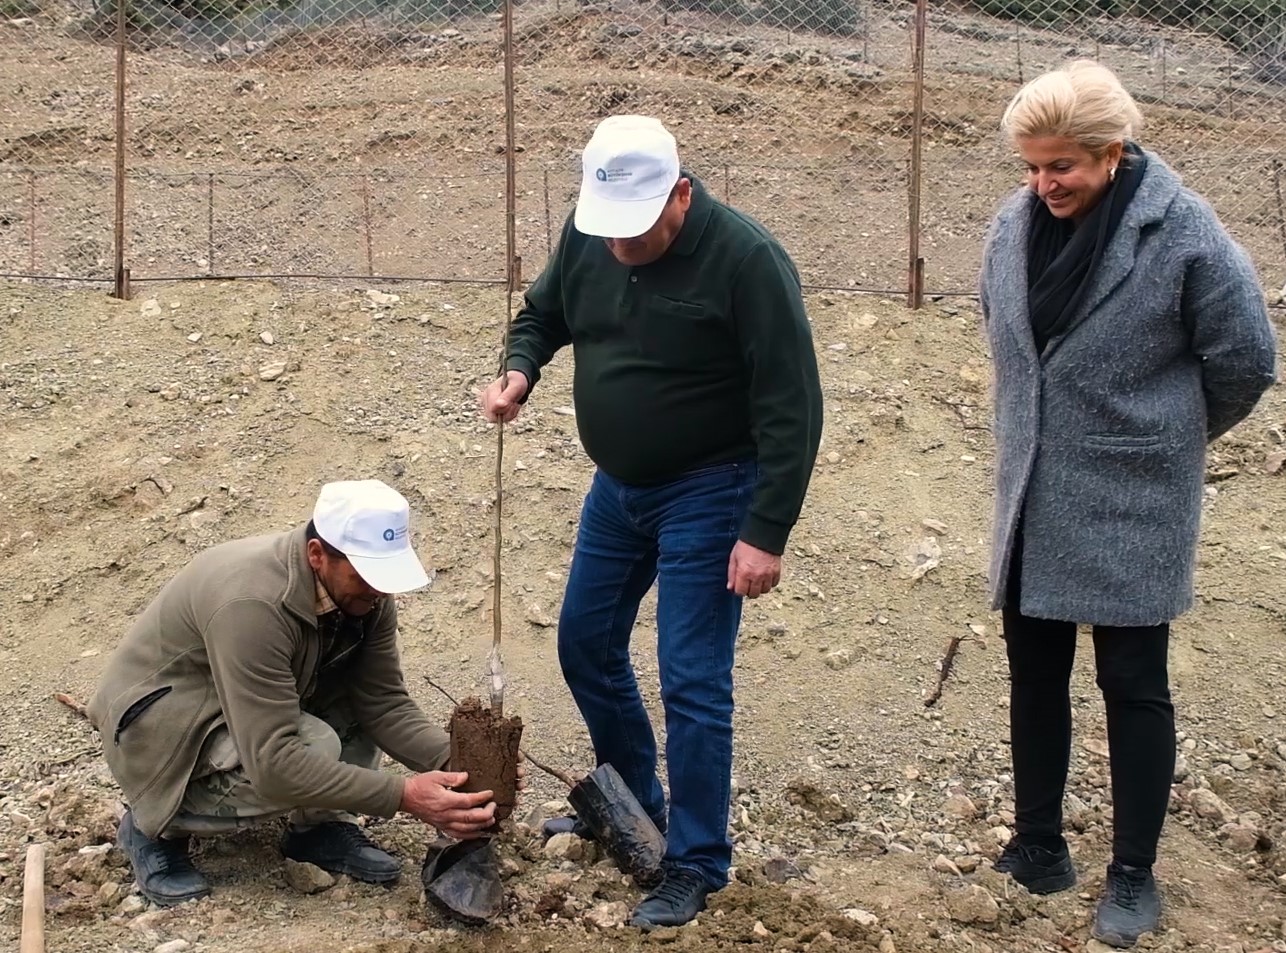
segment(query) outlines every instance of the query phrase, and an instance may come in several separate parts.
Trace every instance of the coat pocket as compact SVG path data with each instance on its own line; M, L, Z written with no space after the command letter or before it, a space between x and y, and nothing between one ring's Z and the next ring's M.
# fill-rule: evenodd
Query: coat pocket
M120 717L114 730L113 739L114 743L119 746L122 732L141 716L150 707L173 690L173 686L163 686L152 691L130 704Z
M1123 433L1090 433L1084 435L1082 439L1086 444L1110 447L1137 448L1148 448L1160 446L1162 442L1162 433L1141 434Z

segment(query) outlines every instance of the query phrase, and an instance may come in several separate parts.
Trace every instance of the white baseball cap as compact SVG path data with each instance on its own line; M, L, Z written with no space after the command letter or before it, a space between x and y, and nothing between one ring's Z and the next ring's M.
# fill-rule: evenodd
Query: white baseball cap
M676 141L658 120L647 116L622 115L609 117L600 122L582 154L582 183L573 223L582 234L606 238L632 238L644 234L657 222L680 175L680 169Z
M429 582L428 576L410 544L409 527L409 504L401 494L379 480L330 482L322 487L313 512L314 527L321 538L344 554L364 581L376 590L390 594L406 592L421 588Z

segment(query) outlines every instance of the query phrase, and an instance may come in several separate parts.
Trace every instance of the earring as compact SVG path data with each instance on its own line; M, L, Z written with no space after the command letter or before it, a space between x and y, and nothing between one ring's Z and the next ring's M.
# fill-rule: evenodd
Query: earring
M1109 181L1114 181L1116 174L1116 167L1109 167Z

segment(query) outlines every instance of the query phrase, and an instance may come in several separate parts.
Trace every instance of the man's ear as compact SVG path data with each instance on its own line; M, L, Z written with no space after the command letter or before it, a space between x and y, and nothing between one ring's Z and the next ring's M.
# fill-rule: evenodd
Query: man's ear
M323 564L324 556L324 550L320 541L316 539L309 539L306 544L306 551L309 564L315 572L320 570Z
M688 177L681 177L676 184L675 195L682 211L686 212L691 205L692 183Z

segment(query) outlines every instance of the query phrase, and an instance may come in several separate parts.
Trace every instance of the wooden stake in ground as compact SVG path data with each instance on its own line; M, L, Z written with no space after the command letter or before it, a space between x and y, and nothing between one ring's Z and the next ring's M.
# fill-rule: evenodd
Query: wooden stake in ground
M20 940L20 953L45 953L44 923L45 905L44 880L46 845L42 843L28 845L24 877L22 918Z

